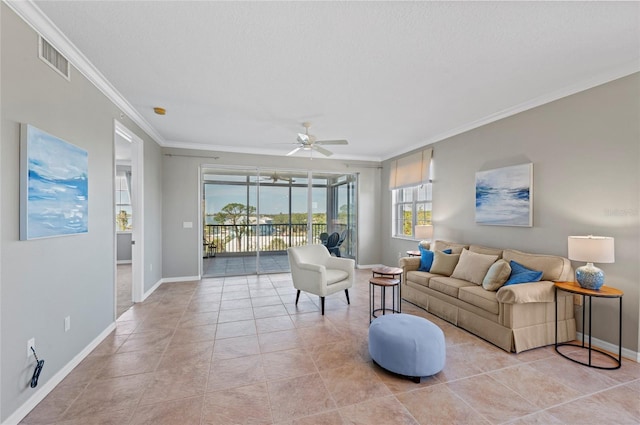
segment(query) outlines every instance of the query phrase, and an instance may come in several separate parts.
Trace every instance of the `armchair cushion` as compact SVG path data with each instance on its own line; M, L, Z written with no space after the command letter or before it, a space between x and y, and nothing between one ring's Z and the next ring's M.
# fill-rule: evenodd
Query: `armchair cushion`
M326 281L327 285L330 285L339 282L348 278L348 273L342 270L332 269L326 269Z

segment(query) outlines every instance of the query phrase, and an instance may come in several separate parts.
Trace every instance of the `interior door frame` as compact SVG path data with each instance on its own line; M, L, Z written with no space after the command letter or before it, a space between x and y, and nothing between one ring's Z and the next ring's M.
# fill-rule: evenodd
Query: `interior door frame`
M131 194L132 216L132 300L135 303L143 301L144 293L144 177L144 163L143 140L121 123L114 119L114 186L115 184L116 165L115 150L116 137L121 137L131 142ZM114 232L114 317L117 317L117 234L115 230L115 198L112 209ZM115 188L111 193L115 193Z

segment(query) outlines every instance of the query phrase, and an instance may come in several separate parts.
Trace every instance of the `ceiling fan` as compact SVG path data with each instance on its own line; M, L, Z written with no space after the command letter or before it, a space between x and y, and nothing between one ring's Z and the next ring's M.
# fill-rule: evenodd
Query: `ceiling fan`
M314 135L309 134L310 122L305 122L302 124L305 129L305 133L298 133L296 144L299 145L294 149L285 155L288 156L292 155L301 150L310 152L311 158L314 150L326 156L330 156L334 153L322 147L324 145L344 145L348 144L348 140L317 140Z
M277 171L274 171L273 173L267 176L262 177L260 181L270 181L273 183L275 183L279 181L286 181L292 183L296 181L291 177L284 176L280 174L279 175Z

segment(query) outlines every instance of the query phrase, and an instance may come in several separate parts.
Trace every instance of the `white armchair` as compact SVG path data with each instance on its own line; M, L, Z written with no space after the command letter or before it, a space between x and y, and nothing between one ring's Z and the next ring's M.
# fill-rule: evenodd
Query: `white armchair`
M287 249L294 287L297 289L296 302L297 306L301 290L320 296L322 316L324 314L325 296L344 290L347 298L347 303L350 304L348 289L352 286L354 278L355 261L351 259L335 257L331 256L324 245L317 244L292 247Z

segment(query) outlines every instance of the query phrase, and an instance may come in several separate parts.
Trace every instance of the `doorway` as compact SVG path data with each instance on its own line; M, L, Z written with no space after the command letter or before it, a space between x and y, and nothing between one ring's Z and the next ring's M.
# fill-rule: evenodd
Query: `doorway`
M218 167L201 167L202 195L202 230L203 234L201 272L202 277L211 277L290 272L286 250L288 247L322 242L322 234L338 232L340 236L340 245L334 248L333 254L355 259L357 245L355 244L357 216L356 212L357 174L324 173L271 168L250 169Z
M142 140L117 121L114 121L114 192L115 258L114 312L116 320L136 302L142 301L143 295L143 269L141 265L143 256L143 215L142 208L143 202L142 169L143 163Z

